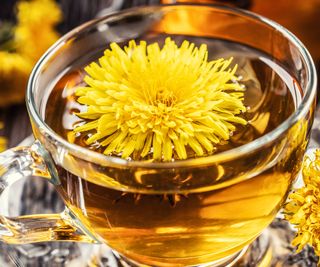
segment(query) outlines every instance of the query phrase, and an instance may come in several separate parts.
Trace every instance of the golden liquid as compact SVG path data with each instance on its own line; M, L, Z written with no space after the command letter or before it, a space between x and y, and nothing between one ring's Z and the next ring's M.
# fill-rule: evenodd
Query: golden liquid
M153 266L191 266L214 261L231 255L240 250L258 236L261 232L273 219L286 198L289 187L296 175L303 151L298 148L303 144L304 138L294 147L284 146L280 159L276 159L274 164L249 179L242 178L242 182L226 184L218 189L213 188L196 192L178 192L169 194L152 192L146 193L138 193L130 189L126 192L110 188L107 184L95 183L94 179L83 179L58 166L59 175L61 182L58 189L68 206L80 219L85 226L101 240L120 253L137 262ZM250 122L247 126L239 127L229 142L218 147L218 151L223 151L251 141L274 129L290 115L296 108L288 85L297 83L288 75L280 76L267 63L260 60L261 54L254 50L247 59L249 47L245 52L237 54L236 60L240 67L239 71L246 84L245 102L249 109L245 116ZM49 98L46 111L46 122L59 134L71 142L83 143L74 139L70 134L73 124L80 120L72 113L81 109L74 95L74 88L82 83L83 74L82 69L67 73L56 85ZM223 175L234 173L241 175L243 166L248 164L259 165L258 159L253 154L252 158L221 166ZM112 170L114 177L120 177L124 170L118 169ZM211 179L212 169L208 168L205 172L207 179ZM128 171L127 179L134 179L134 171ZM271 156L267 152L261 151L261 159ZM165 178L159 174L159 183ZM191 182L197 177L190 175ZM215 50L226 52L225 48ZM277 70L282 69L277 65Z
M221 259L238 251L248 244L270 223L280 208L285 198L292 176L288 173L266 173L244 182L223 189L200 193L168 195L126 193L100 186L77 177L61 168L59 173L62 182L60 192L71 210L81 219L88 229L93 231L106 243L120 253L136 261L153 266L189 266Z

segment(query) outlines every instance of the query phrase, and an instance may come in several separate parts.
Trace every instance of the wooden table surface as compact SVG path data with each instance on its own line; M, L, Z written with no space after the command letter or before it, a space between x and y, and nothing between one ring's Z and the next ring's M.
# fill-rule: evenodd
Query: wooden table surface
M5 126L2 131L3 135L7 138L8 142L8 147L12 147L18 145L21 141L32 133L31 127L25 104L23 104L10 107L1 110L1 116Z

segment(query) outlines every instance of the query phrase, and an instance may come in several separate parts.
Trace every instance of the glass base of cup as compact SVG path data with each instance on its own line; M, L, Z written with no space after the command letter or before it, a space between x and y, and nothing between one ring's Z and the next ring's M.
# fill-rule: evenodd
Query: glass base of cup
M226 258L217 261L199 265L193 267L247 267L251 266L260 267L267 267L271 266L273 256L274 246L271 241L273 238L271 237L272 231L268 228L251 244L240 251ZM98 252L93 256L91 264L88 266L106 266L105 263L108 262L107 266L128 267L147 267L147 265L140 264L136 262L126 258L116 252L112 252L112 258L110 258L110 249L106 247L102 246ZM116 262L116 264L109 264L112 262Z
M224 258L220 260L204 264L198 265L192 265L192 267L228 267L239 266L235 264L238 263L247 252L248 247L245 247L244 249L226 258ZM143 265L128 259L122 256L115 252L114 251L114 256L117 258L120 265L117 267L150 267L147 265ZM258 266L256 267L261 267L259 266ZM242 264L241 267L243 266Z
M245 267L274 267L278 266L285 267L292 267L296 266L303 267L317 266L319 258L315 254L313 249L307 246L299 253L295 253L295 248L291 246L290 242L294 239L295 233L292 227L284 220L280 218L276 218L268 228L251 244L240 252L221 262L210 263L196 267ZM136 267L141 265L131 262L115 253L105 246L97 246L90 263L93 263L86 266L91 267ZM144 265L143 267L148 267Z

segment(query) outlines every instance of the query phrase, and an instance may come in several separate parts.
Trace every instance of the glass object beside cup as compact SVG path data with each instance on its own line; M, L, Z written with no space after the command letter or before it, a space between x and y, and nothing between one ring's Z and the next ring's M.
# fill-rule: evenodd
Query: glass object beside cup
M16 181L28 175L36 175L46 179L55 186L65 202L66 208L62 214L35 215L13 218L0 217L1 222L0 235L2 241L15 244L49 241L76 241L107 244L127 262L132 265L169 266L224 266L235 262L275 217L285 200L291 185L299 170L306 147L313 118L315 104L316 78L314 66L309 54L301 43L290 33L280 26L264 18L251 13L226 7L198 5L169 5L156 7L141 7L105 17L81 26L60 39L39 61L30 78L27 93L27 104L36 141L31 147L18 147L1 154L1 177L2 191ZM253 48L266 54L285 69L293 78L292 96L295 107L294 113L274 130L251 142L227 151L206 157L170 162L150 162L128 161L119 158L106 156L67 142L48 127L45 116L48 97L58 80L69 71L98 58L110 42L124 43L131 39L153 40L162 36L183 36L205 40L222 40ZM208 17L215 17L214 24L204 24ZM176 196L182 196L178 204Z

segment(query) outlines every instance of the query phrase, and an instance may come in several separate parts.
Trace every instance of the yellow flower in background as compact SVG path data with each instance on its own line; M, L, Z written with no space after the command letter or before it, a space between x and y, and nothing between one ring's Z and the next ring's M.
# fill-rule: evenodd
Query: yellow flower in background
M112 43L99 60L99 64L92 63L84 69L88 74L85 78L88 87L77 88L78 102L87 106L87 111L76 115L85 119L86 123L73 129L76 133L83 132L88 133L86 144L90 145L98 142L100 146L105 147L104 154L120 154L125 159L135 153L135 158L143 158L152 152L153 159L169 161L174 158L181 159L187 159L189 149L197 156L202 156L215 150L215 145L221 141L229 139L230 135L236 128L235 124L244 124L248 123L239 115L247 109L243 104L243 97L244 87L238 83L238 79L235 75L236 67L230 68L231 60L220 59L208 62L208 53L206 45L202 44L199 48L185 40L179 48L172 39L167 38L162 49L157 43L147 45L144 40L137 44L133 40L122 50L116 43Z
M305 245L309 244L314 248L316 255L320 256L320 150L316 150L314 154L314 160L307 156L304 161L302 171L303 179L305 186L296 190L289 195L289 201L285 206L285 217L297 230L296 236L292 243L295 246L297 246L297 252L301 251Z
M0 152L4 151L5 149L6 151L6 146L7 142L5 138L4 137L0 137Z
M14 28L13 38L10 42L10 47L5 46L5 50L0 51L0 106L6 106L12 104L21 102L24 98L24 94L28 78L34 65L41 56L59 37L58 33L55 30L55 25L61 20L62 16L61 12L57 4L52 0L33 0L31 1L20 1L17 6L17 24Z
M4 51L0 51L0 62L4 65L0 70L0 79L2 79L8 76L14 76L18 75L18 73L25 75L29 73L32 67L29 60L28 60L24 57L23 56L16 53L12 53Z
M62 14L55 2L51 0L35 0L31 1L22 1L17 4L17 24L15 28L12 40L5 40L5 45L0 47L0 106L2 107L21 102L24 98L24 94L27 84L28 78L34 65L41 56L59 37L54 28L57 23L61 20ZM6 149L6 139L0 136L0 152ZM0 129L4 127L1 122L0 124Z
M55 2L51 0L32 0L30 1L22 1L18 4L17 9L17 20L19 21L19 25L30 25L32 26L41 24L42 25L54 25L60 22L62 17L61 11Z
M29 61L22 57L21 55L4 51L0 51L0 106L4 106L8 105L8 102L12 103L16 103L21 101L21 97L24 93L26 86L27 80L32 67ZM0 152L5 151L7 142L6 138L0 136ZM3 123L0 123L0 129L4 128L3 127Z
M4 51L0 51L0 106L6 106L8 101L11 103L17 103L21 101L21 96L23 96L25 91L26 86L29 75L32 69L32 65L30 61L21 55Z
M27 2L23 1L18 4L17 9L17 16L18 24L15 30L15 39L17 52L29 59L34 63L38 60L41 56L59 37L58 33L55 30L55 25L61 20L62 16L61 12L56 3L51 0L32 0L34 1Z
M7 143L6 138L5 138L1 136L0 139L0 152L4 151L6 149L6 145ZM3 123L0 122L0 129L4 128L3 127Z

